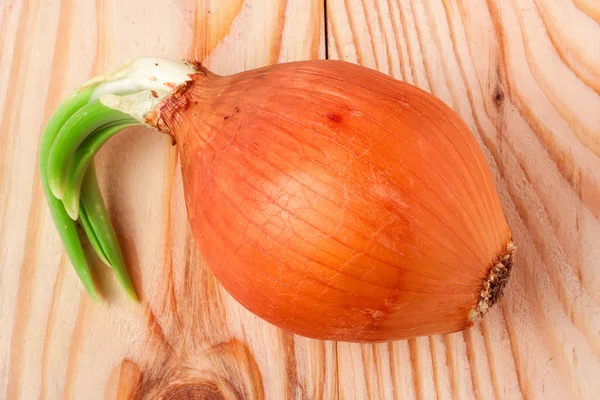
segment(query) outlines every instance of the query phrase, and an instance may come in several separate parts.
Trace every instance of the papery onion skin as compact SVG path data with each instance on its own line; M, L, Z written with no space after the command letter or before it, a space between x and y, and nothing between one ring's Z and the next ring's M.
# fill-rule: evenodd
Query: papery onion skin
M158 126L173 135L181 152L182 171L189 221L200 251L221 284L246 308L275 325L304 336L342 341L383 341L459 331L469 326L500 297L512 263L511 236L484 156L469 129L451 108L429 93L375 71L342 61L313 61L274 65L226 77L215 76L204 68L161 105ZM493 303L481 298L491 286L494 292ZM504 272L501 279L490 272L495 265Z

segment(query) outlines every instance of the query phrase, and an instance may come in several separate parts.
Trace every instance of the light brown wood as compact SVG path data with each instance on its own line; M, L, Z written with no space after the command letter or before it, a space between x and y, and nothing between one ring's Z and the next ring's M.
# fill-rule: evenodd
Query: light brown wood
M98 166L102 189L142 301L136 305L125 298L109 270L96 264L105 300L97 305L81 290L52 225L36 172L37 143L44 122L66 93L89 78L136 55L153 55L174 58L193 57L205 62L213 71L224 74L287 60L324 57L323 2L298 0L218 1L149 1L44 2L33 0L2 3L0 89L2 116L0 236L1 248L0 398L155 398L163 396L182 398L194 394L202 398L285 398L289 397L334 398L336 392L335 345L293 337L252 316L228 296L201 262L187 226L176 148L170 146L170 139L146 129L133 129L119 135L100 152Z
M518 249L517 261L504 301L479 325L464 333L409 341L408 349L391 350L388 346L338 345L338 358L360 361L339 364L339 388L363 386L375 393L390 387L398 387L388 371L375 374L382 355L399 361L393 367L411 380L418 398L498 398L593 399L600 393L600 274L600 163L598 145L600 138L600 99L597 80L600 76L600 30L597 6L591 2L509 0L488 2L440 0L429 1L331 0L327 1L329 56L360 63L413 83L437 95L454 108L469 125L484 150L494 175ZM340 390L341 398L356 398L353 391L347 396Z
M105 398L185 398L195 394L201 398L303 399L520 399L594 399L600 392L600 105L600 7L595 0L326 0L289 0L71 1L7 0L0 3L0 319L0 399ZM467 122L488 158L518 250L513 276L501 305L493 309L482 323L463 333L373 345L321 342L284 333L247 312L221 288L200 258L188 229L176 148L170 146L170 139L145 129L131 129L109 141L98 157L99 179L142 302L135 304L126 299L109 270L95 263L104 300L97 305L84 293L56 235L38 180L36 160L38 140L45 120L69 91L90 77L137 55L198 58L217 73L226 74L272 63L327 56L331 57L360 63L421 86L450 104Z

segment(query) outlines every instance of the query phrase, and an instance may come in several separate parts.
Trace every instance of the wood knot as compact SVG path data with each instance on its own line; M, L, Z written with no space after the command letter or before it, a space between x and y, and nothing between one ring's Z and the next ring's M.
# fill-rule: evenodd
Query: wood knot
M185 384L170 388L167 391L164 395L163 399L168 400L185 400L189 399L208 400L225 400L242 399L229 385L223 386L214 381L203 381L190 384Z
M504 94L502 89L499 86L495 88L493 95L493 100L495 105L499 108L503 105L504 99Z

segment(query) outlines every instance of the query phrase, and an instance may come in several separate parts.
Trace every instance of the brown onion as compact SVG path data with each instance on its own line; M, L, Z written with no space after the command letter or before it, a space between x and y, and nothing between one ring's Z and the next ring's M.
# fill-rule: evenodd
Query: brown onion
M182 82L165 82L175 88L144 112L145 122L172 136L180 150L186 203L190 225L202 255L223 287L248 310L283 329L312 338L351 341L382 341L458 331L469 327L498 301L509 276L514 246L486 161L473 135L455 112L431 94L373 70L340 61L320 60L273 65L229 76L216 76L199 64L191 63L195 70ZM119 101L119 95L99 97L103 105L134 115L130 102Z

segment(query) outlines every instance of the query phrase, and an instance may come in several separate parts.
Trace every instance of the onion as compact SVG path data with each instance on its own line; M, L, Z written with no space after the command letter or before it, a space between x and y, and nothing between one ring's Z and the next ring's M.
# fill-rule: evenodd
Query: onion
M449 107L429 93L375 71L349 63L327 60L279 64L224 77L215 75L198 63L139 58L84 85L60 106L47 125L40 148L40 174L52 214L75 269L92 297L99 297L73 226L78 219L100 259L113 268L129 295L136 297L95 179L93 157L103 143L121 129L136 124L146 124L172 136L180 150L187 214L199 250L222 286L247 309L279 327L307 337L348 341L383 341L459 331L479 320L501 297L511 270L514 246L485 158L466 125Z

